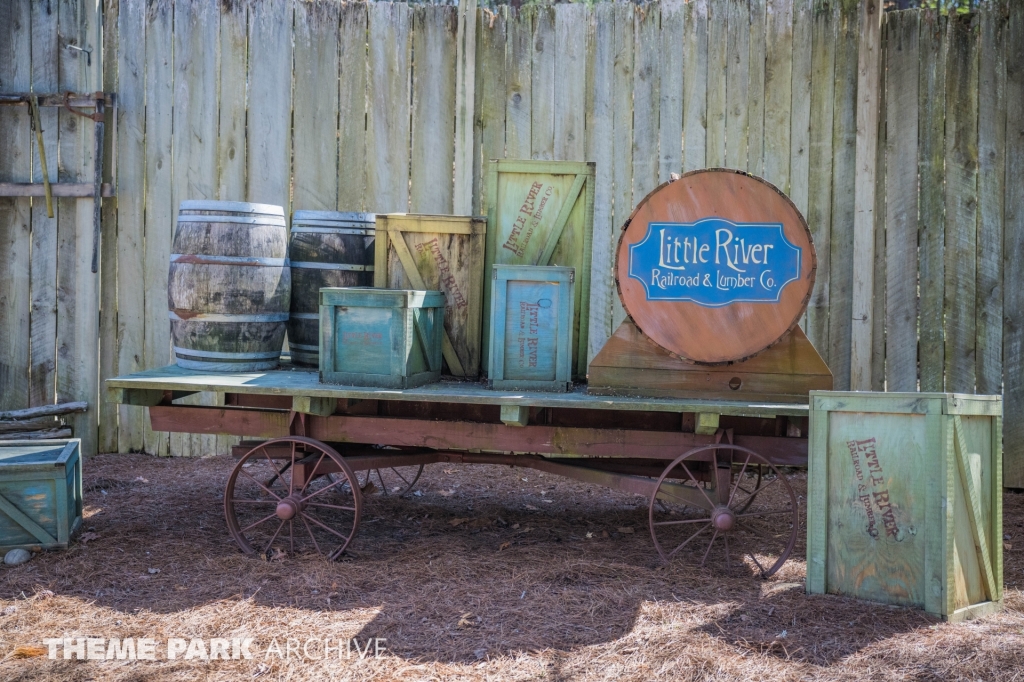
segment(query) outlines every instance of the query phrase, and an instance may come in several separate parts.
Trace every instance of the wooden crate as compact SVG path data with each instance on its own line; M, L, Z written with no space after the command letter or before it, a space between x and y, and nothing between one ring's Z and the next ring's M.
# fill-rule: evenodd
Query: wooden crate
M951 621L994 612L1003 606L1002 554L1001 397L934 393L815 392L811 392L807 532L807 592L834 593L887 603L917 606Z
M37 551L46 549L67 548L71 537L82 523L82 471L79 439L65 440L7 441L0 444L0 553L19 547Z
M483 281L486 222L483 217L436 215L389 214L377 216L374 286L381 288L443 291L446 300L442 341L442 354L449 371L453 376L476 377L480 373L482 345L481 318L483 307Z
M491 307L492 313L489 341L489 386L497 389L567 391L572 379L571 347L575 277L573 267L555 267L494 265L492 269Z
M356 288L325 288L320 290L320 380L325 383L390 388L407 388L437 381L441 373L441 352L443 325L444 295L438 291L422 291Z
M574 314L572 326L572 377L584 378L586 374L591 260L591 238L593 231L594 191L594 164L588 162L496 160L490 163L485 208L487 216L487 242L485 272L490 274L493 264L548 266L554 265L574 268L577 278L574 296ZM484 308L484 339L489 338L490 309ZM484 285L484 304L489 306L491 280L487 278ZM490 367L485 344L484 367Z

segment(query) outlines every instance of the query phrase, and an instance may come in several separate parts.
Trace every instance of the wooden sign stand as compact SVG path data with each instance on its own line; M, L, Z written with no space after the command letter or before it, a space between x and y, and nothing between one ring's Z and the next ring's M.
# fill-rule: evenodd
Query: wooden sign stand
M590 364L588 376L588 391L595 394L608 395L641 395L645 396L806 403L810 390L832 390L833 378L828 367L800 328L796 325L775 344L752 358L727 364L701 365L683 360L662 348L642 333L628 317L619 327Z

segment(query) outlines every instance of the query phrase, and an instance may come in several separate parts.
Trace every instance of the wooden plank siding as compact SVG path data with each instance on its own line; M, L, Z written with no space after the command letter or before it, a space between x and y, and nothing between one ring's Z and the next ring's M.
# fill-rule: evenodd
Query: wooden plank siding
M885 120L886 124L885 169L885 250L875 255L880 259L884 258L886 267L884 284L886 347L884 352L886 385L893 391L913 391L917 385L917 308L918 124L919 21L917 13L904 11L889 15L886 34ZM876 288L884 283L876 281Z
M100 40L97 21L79 0L60 0L47 12L43 3L15 3L0 49L30 52L31 59L0 59L0 91L61 91L105 88L118 93L115 195L105 203L102 273L88 272L92 221L84 199L60 198L51 220L41 199L0 199L0 238L8 251L0 265L0 324L12 341L0 349L0 400L13 409L75 395L99 404L96 357L103 377L169 363L169 331L165 312L167 263L178 201L189 197L268 202L294 209L452 212L463 184L472 187L471 208L480 211L488 159L596 161L588 356L594 357L625 315L611 277L615 242L636 201L675 173L727 164L762 176L788 193L807 219L819 255L815 287L802 325L843 388L849 384L852 341L859 8L854 0L664 0L652 3L581 3L472 9L472 64L458 68L459 12L451 5L288 0L211 3L194 0L105 3L103 57L90 66L60 45ZM1024 194L1013 178L1021 176L1024 19L1019 3L998 3L952 19L928 9L888 13L884 18L874 207L871 387L893 391L946 390L1006 394L1006 485L1024 486L1024 388L1020 359L1024 345ZM101 407L74 423L106 449L200 455L225 449L228 438L168 436L150 431L145 407ZM90 180L91 124L65 111L42 110L52 180ZM0 183L42 180L27 116L0 110ZM471 149L456 143L459 91L469 98ZM219 399L212 394L191 399L209 404Z
M1005 33L1004 55L1006 62L1006 179L1004 198L1003 239L1003 378L1004 412L1003 427L1004 485L1017 488L1024 488L1024 285L1024 184L1011 179L1024 177L1024 117L1008 113L1024 111L1024 7L1014 2Z

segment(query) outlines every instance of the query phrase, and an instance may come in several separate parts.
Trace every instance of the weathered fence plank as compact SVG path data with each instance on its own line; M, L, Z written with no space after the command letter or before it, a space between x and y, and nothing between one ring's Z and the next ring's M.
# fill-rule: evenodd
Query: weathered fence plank
M507 158L516 159L530 159L532 154L532 132L531 128L532 94L532 14L525 10L510 10L509 19L506 30L506 81L507 85L505 145Z
M764 153L766 73L766 0L747 0L749 7L749 45L747 111L747 157L746 170L759 176L764 176ZM783 49L791 49L791 45L786 44Z
M1006 178L1004 216L1003 267L1004 286L1003 369L1004 416L1003 421L1003 482L1007 487L1024 488L1024 288L1021 284L1024 280L1024 184L1018 180L1024 176L1024 117L1008 115L1006 133ZM1024 112L1024 5L1015 2L1009 13L1004 50L1006 65L1006 112Z
M220 72L218 146L218 188L217 199L225 201L239 201L245 198L246 146L246 84L247 62L247 3L223 2L220 6L220 47L219 66Z
M791 105L791 129L789 141L790 154L788 192L794 203L806 218L808 213L810 129L812 46L812 21L811 0L793 0L792 12Z
M684 5L684 53L683 92L682 96L684 110L683 133L683 170L687 172L705 167L707 134L708 62L708 7L707 0L693 0Z
M618 231L612 220L614 129L613 114L614 28L615 16L613 3L600 3L594 7L588 44L592 96L587 123L587 159L595 162L595 191L592 248L592 276L588 344L588 361L600 350L613 331L612 324L613 299L618 299L610 277L599 274L613 272L614 252Z
M975 320L977 251L978 81L978 59L976 27L972 16L959 15L950 17L947 28L948 44L946 75L945 178L946 187L945 224L945 276L944 299L946 390L973 393L976 381L976 324Z
M808 202L807 217L817 254L817 268L814 288L808 306L805 330L809 338L824 358L828 358L829 338L829 306L831 263L831 204L833 177L833 137L836 45L836 11L818 8L814 12L812 32L811 86L808 163Z
M451 213L454 189L451 170L454 166L456 47L456 28L457 16L454 6L424 6L413 9L413 23L412 140L410 184L410 208L415 213Z
M376 212L404 212L408 210L409 124L409 25L408 6L401 3L374 3L369 5L369 61L368 82L369 104L367 134L367 209Z
M850 366L852 331L853 244L855 211L857 51L859 32L859 13L856 3L849 3L840 11L836 51L833 133L832 196L832 217L830 243L829 308L829 334L826 359L833 373L836 390L848 390L850 386Z
M1004 221L1005 153L1007 116L1006 101L1006 65L1004 52L1006 16L1004 8L990 5L982 8L980 17L978 119L978 170L977 292L976 316L977 324L977 392L984 394L997 394L1001 391L1003 362L1002 330L1003 326L1003 250L1002 237ZM1021 110L1014 110L1014 117L1021 116Z
M215 199L219 188L217 154L218 121L209 114L208 104L218 99L218 47L220 40L220 8L200 0L176 0L173 33L174 53L174 97L172 151L172 207L178 207L182 201L197 199ZM213 452L217 436L178 434L170 435L170 451L179 456L200 456ZM188 404L201 404L205 396L196 395L187 398Z
M684 37L684 3L680 0L664 0L661 4L661 26L660 37L661 67L659 91L659 160L658 183L668 181L672 173L682 173L683 126L683 84L685 64Z
M491 13L487 11L481 12L478 18L477 34L476 105L479 152L474 154L473 213L479 215L485 202L487 169L491 159L505 158L506 100L506 46L509 6L504 6Z
M586 58L587 30L589 22L589 11L586 5L581 3L572 3L560 8L555 17L555 39L554 43L557 66L557 85L554 90L553 109L554 127L553 158L557 160L584 161L586 137L585 133L586 91L588 63Z
M886 234L885 230L886 220L885 192L886 174L885 154L886 140L886 89L885 44L883 35L881 61L882 69L878 104L879 108L876 142L876 157L878 163L874 201L873 221L874 243L874 289L872 303L872 354L870 360L870 391L884 391L885 387L886 267Z
M550 160L554 159L554 113L556 81L561 75L556 69L555 26L555 7L547 5L540 5L535 8L532 43L531 90L531 150L533 159ZM564 86L565 82L559 82L558 87Z
M634 206L658 185L659 169L658 143L659 139L659 99L661 62L663 58L658 37L660 29L660 13L653 7L648 11L638 10L634 23L634 48L635 52L633 77L632 201L630 207Z
M368 5L364 3L346 3L341 6L339 36L339 122L338 203L337 208L341 211L361 211L367 209L366 141L367 99L367 39Z
M118 100L117 191L116 278L117 328L117 374L126 374L144 369L145 326L156 322L148 320L145 304L145 287L139 285L145 281L145 148L146 132L145 105L146 9L141 3L123 3L118 10L118 34L134 38L120 42L117 54ZM124 452L144 449L144 408L135 406L120 406L119 411L117 450ZM111 239L109 229L106 238Z
M338 165L337 132L339 123L339 49L340 3L295 3L293 97L293 197L295 210L334 210L338 203Z
M98 278L91 270L93 238L92 199L61 198L57 226L58 253L57 284L57 337L56 398L60 402L87 401L90 405L89 412L75 415L72 421L75 436L82 438L82 452L95 452L97 439L98 393ZM92 140L93 124L63 109L59 115L59 135L58 182L89 182L92 178ZM58 5L58 29L60 44L82 45L94 38L90 30L96 20L94 12L73 0L62 0ZM59 57L58 84L61 91L80 91L99 84L98 79L92 79L84 53L64 49Z
M917 12L898 12L888 16L886 31L885 119L886 123L885 172L885 250L875 255L886 260L885 298L886 306L885 326L886 330L886 384L891 391L914 391L917 387L917 294L918 139L919 25Z
M729 38L729 5L723 0L708 0L707 77L706 122L706 167L724 167L726 163L727 80L726 75L729 64L728 42Z
M945 125L944 96L946 77L946 18L928 10L921 15L919 45L920 52L919 117L919 167L920 189L918 238L919 248L920 313L919 324L919 386L922 391L944 391L943 311L945 198L944 176Z
M4 340L0 345L0 409L17 409L29 406L30 331L30 251L31 199L27 198L0 198L0 251L5 255L0 264L0 334ZM30 59L26 59L31 47L31 16L29 3L17 2L8 6L4 24L0 28L0 87L9 92L24 92L30 89L32 77ZM24 107L4 107L0 114L0 177L20 182L28 182L32 174L32 146L35 141Z
M167 303L167 278L171 243L175 222L175 209L172 204L171 183L172 109L173 104L172 31L172 4L166 0L148 5L146 37L146 120L145 253L145 298L149 324L145 325L145 367L160 367L171 360L169 323L164 313ZM153 432L148 415L144 422L146 452L162 455L168 455L169 435L165 432Z
M728 14L728 34L727 63L725 72L726 90L726 140L725 166L732 168L746 169L748 160L748 115L750 40L750 12L748 0L727 0Z
M56 327L57 227L58 202L53 202L54 218L48 217L45 201L34 201L32 205L31 263L30 284L31 294L30 325L30 374L29 401L31 405L52 404L55 400L56 355L55 350ZM31 44L32 85L35 92L58 92L58 57L60 50L58 39L58 15L51 5L44 3L30 3L32 11ZM47 153L47 168L50 181L57 182L58 110L48 107L40 110L44 148ZM32 182L43 182L38 151L32 146Z
M247 197L249 201L283 206L286 214L290 214L289 188L291 160L291 83L293 3L288 0L254 0L249 13L249 46L260 46L249 51L248 72L248 117L246 142L247 184Z
M632 211L633 205L632 186L633 170L632 165L633 113L632 98L619 93L631 93L634 85L634 29L635 9L631 4L615 3L615 10L613 43L614 49L613 90L613 122L614 126L613 163L613 252L622 226ZM612 298L613 311L612 328L617 327L625 317L625 311L616 292Z
M791 140L792 126L791 118L794 46L792 22L792 0L769 0L767 7L767 34L764 73L764 112L763 177L786 193L790 192ZM754 142L753 130L749 139Z
M100 279L99 302L100 309L99 332L99 378L117 375L119 346L118 339L117 296L117 256L120 246L116 235L117 217L117 201L105 200L101 203L101 234L98 264ZM120 37L118 30L118 7L113 4L106 4L99 18L101 22L102 43L100 89L106 92L119 92L117 59ZM97 447L99 452L116 452L118 448L119 416L120 406L106 400L106 394L101 380L97 387L97 401L99 406ZM110 184L114 182L112 162L116 148L112 135L105 135L102 153L103 166L101 174L101 182ZM112 122L115 113L110 111L107 120Z

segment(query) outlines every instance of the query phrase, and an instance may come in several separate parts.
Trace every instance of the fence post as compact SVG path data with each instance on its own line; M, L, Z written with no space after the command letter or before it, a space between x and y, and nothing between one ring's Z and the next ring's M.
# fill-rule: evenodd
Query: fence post
M862 0L860 10L861 35L858 52L858 72L856 126L857 132L856 157L852 308L853 316L850 365L850 389L855 390L871 390L871 383L874 276L874 214L876 181L879 104L882 9L878 0Z

